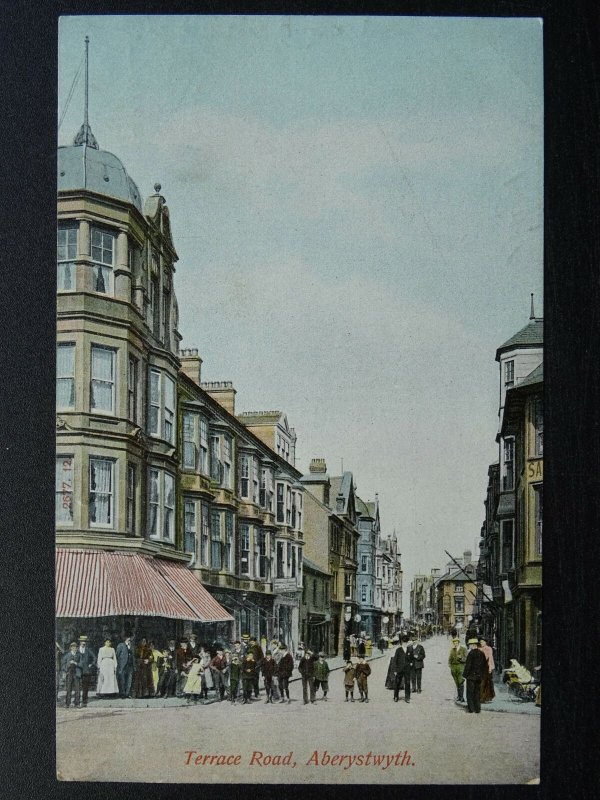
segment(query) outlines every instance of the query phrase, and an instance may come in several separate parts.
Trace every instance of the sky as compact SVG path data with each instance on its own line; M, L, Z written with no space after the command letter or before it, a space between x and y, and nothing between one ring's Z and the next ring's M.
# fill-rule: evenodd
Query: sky
M183 347L197 347L203 360L202 380L231 380L237 390L236 412L281 409L298 435L296 467L306 474L311 458L325 458L330 475L352 471L359 496L367 502L378 494L383 535L397 532L404 573L404 612L408 617L412 575L427 572L469 549L477 555L489 465L496 460L499 382L496 348L529 322L531 292L535 293L535 316L543 316L543 91L542 24L539 19L398 17L208 16L82 16L61 18L59 28L58 144L70 144L83 120L83 70L69 96L89 35L89 122L101 148L117 154L146 198L158 181L171 213L172 233L179 258L175 278Z

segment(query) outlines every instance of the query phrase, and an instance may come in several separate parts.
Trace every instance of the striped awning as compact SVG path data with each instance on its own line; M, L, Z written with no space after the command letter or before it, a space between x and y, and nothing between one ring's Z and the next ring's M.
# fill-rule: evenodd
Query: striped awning
M184 565L135 553L63 548L56 548L56 617L152 616L201 622L214 622L231 621L232 617L209 593Z

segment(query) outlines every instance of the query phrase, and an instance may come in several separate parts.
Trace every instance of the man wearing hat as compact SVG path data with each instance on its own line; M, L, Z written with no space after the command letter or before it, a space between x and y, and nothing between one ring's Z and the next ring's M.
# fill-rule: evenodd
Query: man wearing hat
M467 684L467 709L468 713L480 713L481 707L480 700L481 682L488 668L487 660L484 653L479 648L479 639L474 637L467 640L469 650L464 668L463 676Z
M246 656L249 648L250 642L250 635L247 633L243 633L241 641L241 657L242 661Z
M287 704L291 703L289 692L289 680L292 675L294 664L294 660L285 643L280 642L280 650L282 654L277 667L277 673L279 689L281 696L280 703L285 703L287 698Z
M196 634L191 633L189 637L188 646L189 656L189 660L198 657L199 647L197 642L197 638Z
M65 686L66 692L65 707L69 708L71 704L71 696L74 691L74 706L78 708L80 704L80 696L81 680L78 664L77 642L71 642L69 651L63 656L61 665L62 669L65 674Z
M311 650L306 649L303 657L300 661L298 667L302 679L303 697L304 705L308 704L310 695L310 702L312 705L315 701L314 671L315 659Z
M399 693L402 682L404 683L405 702L410 704L411 684L411 674L413 663L413 651L411 646L409 649L409 639L408 635L404 635L394 655L393 660L395 677L394 688L394 702L398 702L399 698Z
M272 703L273 678L275 674L276 664L273 658L270 650L266 650L265 656L261 662L260 669L263 675L264 685L267 698L264 703Z
M96 664L96 657L88 646L88 637L84 635L79 637L79 646L77 651L78 661L78 666L81 672L82 707L87 707L88 692L93 676Z
M121 698L126 698L130 696L135 666L133 647L130 636L126 636L123 642L118 643L116 650L117 670L117 682L119 689L119 694Z
M175 662L177 676L176 687L176 697L183 697L183 688L187 680L189 667L191 663L191 659L189 651L187 637L180 640L180 646L176 649Z
M327 702L329 665L325 659L325 655L323 652L319 652L317 660L314 665L314 682L315 696L320 686L323 691L323 700Z
M458 702L464 702L464 679L463 675L466 659L467 661L467 651L465 647L461 645L458 636L455 635L452 639L452 644L448 659L448 664L457 689L457 698Z
M259 698L259 673L264 655L262 648L255 637L251 637L247 653L250 652L253 654L254 660L257 666L255 675L255 679L253 687L255 697Z
M278 666L283 654L282 654L279 641L275 639L272 639L270 648L272 657L275 663L274 676L278 677ZM278 701L280 698L278 684L274 681L272 685L272 692L271 696L273 701Z
M225 694L225 682L223 673L227 665L224 655L223 649L218 649L215 657L210 662L210 670L212 674L214 688L216 694L218 693L220 701L224 700Z

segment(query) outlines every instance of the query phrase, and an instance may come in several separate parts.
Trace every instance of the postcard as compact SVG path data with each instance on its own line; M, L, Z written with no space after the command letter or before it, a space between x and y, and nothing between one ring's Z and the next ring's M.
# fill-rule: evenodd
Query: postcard
M81 15L61 17L59 27L57 194L56 442L56 770L59 781L234 784L528 784L540 781L543 485L543 23L539 18L368 16Z

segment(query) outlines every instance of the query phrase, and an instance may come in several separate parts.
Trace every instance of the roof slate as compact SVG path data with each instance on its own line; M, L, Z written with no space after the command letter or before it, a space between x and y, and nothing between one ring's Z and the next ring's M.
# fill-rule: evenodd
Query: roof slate
M523 347L543 346L543 319L537 318L532 320L524 327L497 349L496 356L496 360L499 360L500 353L505 350L520 346Z

